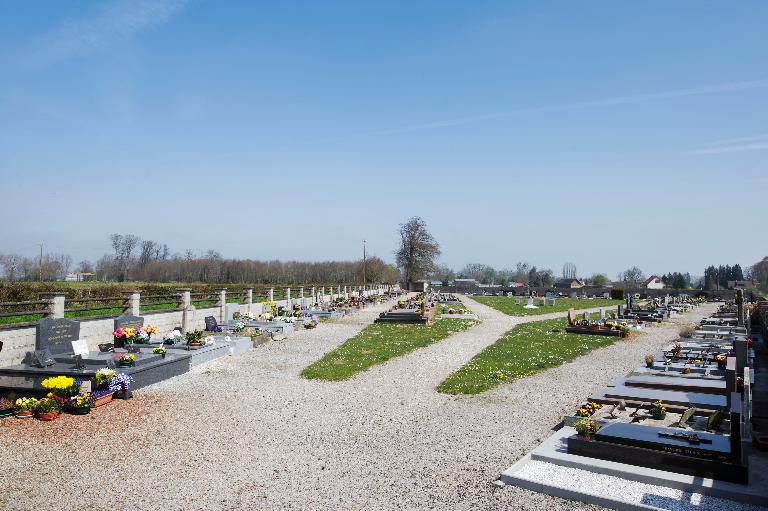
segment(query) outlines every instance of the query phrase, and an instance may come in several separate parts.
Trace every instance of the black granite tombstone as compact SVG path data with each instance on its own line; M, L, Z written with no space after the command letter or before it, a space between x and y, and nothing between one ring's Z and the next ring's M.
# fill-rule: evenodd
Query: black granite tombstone
M568 438L568 452L572 454L663 470L727 481L743 484L747 484L747 469L735 459L731 439L725 436L700 432L692 434L675 429L623 423L613 423L603 427L589 440L573 436Z
M74 321L63 318L44 318L38 321L36 335L36 350L44 350L48 349L52 355L57 355L72 352L72 342L79 340L80 324L78 321Z
M132 328L136 329L144 327L144 318L139 316L127 315L121 315L114 319L114 328L115 330L119 329ZM125 347L125 342L123 339L115 338L115 347L121 348Z
M121 315L114 319L114 329L116 330L119 328L134 328L136 329L144 327L144 318L139 316L127 315Z
M216 331L216 329L218 325L216 318L213 316L208 316L204 318L206 331Z

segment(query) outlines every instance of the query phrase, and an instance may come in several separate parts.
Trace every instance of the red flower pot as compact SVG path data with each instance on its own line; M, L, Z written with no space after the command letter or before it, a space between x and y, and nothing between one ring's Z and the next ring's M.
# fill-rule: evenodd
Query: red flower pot
M40 412L37 414L37 418L42 421L51 421L57 419L59 416L59 412Z

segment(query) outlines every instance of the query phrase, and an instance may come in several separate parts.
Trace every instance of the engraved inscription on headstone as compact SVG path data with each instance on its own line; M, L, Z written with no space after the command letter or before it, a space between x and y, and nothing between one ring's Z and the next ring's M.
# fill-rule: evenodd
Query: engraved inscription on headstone
M214 316L208 316L204 318L206 331L215 331L218 325L216 320Z
M114 329L123 328L142 328L144 325L144 318L139 316L125 315L121 315L114 319Z
M39 320L37 325L36 346L36 350L50 350L50 353L54 355L71 352L71 342L79 340L80 324L78 321L74 321L63 318L44 318Z

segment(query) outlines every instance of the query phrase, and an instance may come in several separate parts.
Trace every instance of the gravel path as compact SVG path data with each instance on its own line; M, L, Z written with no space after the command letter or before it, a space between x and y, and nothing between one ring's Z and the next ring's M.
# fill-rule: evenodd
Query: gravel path
M65 416L54 422L7 420L0 421L0 449L4 455L0 479L0 509L429 509L581 509L587 506L511 487L498 488L492 484L499 474L549 434L562 415L613 378L642 363L643 355L664 345L678 331L679 318L629 340L596 351L567 364L500 387L480 396L447 396L433 391L437 383L518 322L547 319L564 313L514 319L468 299L467 305L481 317L482 324L342 382L307 381L297 376L303 368L359 331L387 306L382 305L263 346L248 353L204 364L187 374L138 392L131 402L117 402L86 417ZM710 305L685 316L690 322L715 309Z

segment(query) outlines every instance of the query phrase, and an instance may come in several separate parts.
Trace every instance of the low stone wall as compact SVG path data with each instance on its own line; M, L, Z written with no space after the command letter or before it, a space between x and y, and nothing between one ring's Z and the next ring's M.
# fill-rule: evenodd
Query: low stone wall
M18 364L23 360L27 352L35 350L36 338L36 325L16 328L8 327L0 329L0 339L3 343L3 348L0 352L0 367ZM187 309L188 319L187 330L205 330L205 316L214 316L221 324L225 320L224 316L226 307L239 306L240 312L249 311L257 315L263 313L262 302L236 304L228 303L225 307L217 306L198 308L191 307ZM80 340L86 340L91 351L97 351L99 343L112 342L115 316L104 318L80 318ZM147 311L142 313L139 308L139 315L145 318L145 324L151 324L157 327L159 337L169 331L183 326L183 310L159 311ZM329 303L339 297L380 294L385 291L381 288L373 290L360 292L343 292L337 294L317 295L325 303ZM289 307L294 303L300 303L301 298L294 298L290 300L275 300L276 305ZM316 303L309 297L304 297L308 304Z

